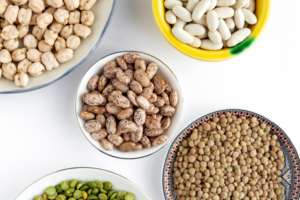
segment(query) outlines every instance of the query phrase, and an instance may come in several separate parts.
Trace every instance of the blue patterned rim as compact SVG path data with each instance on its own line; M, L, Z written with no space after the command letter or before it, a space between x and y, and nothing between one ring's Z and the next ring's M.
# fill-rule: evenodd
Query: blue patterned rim
M300 175L299 162L300 160L297 152L294 146L291 141L287 135L279 126L272 122L268 119L256 113L247 110L231 109L227 110L222 110L210 113L195 120L184 129L180 133L174 140L166 156L165 162L163 166L162 176L162 180L163 192L165 200L178 200L174 194L173 179L173 163L176 159L176 157L179 147L184 139L185 139L191 135L192 131L204 122L210 121L213 117L217 117L226 113L229 112L233 115L238 116L252 117L256 117L260 123L264 123L271 127L270 135L278 135L278 142L280 143L281 147L280 147L284 154L285 159L284 168L281 175L283 182L282 180L281 186L284 191L284 195L281 200L298 200L300 193Z
M1 92L0 90L0 94L8 94L19 93L23 93L32 91L37 90L50 85L57 81L66 76L72 72L85 62L92 54L98 46L104 35L109 25L116 7L116 0L113 0L113 4L112 7L111 12L103 30L98 40L94 46L90 51L86 57L76 65L61 76L56 79L52 81L39 86L34 87L29 89L19 90L7 91Z

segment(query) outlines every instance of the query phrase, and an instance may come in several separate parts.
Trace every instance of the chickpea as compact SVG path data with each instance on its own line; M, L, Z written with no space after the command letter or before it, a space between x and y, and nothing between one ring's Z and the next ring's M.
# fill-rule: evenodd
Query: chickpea
M10 80L14 80L14 77L17 72L17 69L14 63L4 63L2 66L2 72L4 77Z
M5 26L2 31L1 33L1 37L5 40L10 40L18 37L19 36L19 32L16 27L17 26L11 25L7 25L9 26Z
M30 9L31 7L31 10L35 13L41 13L44 9L45 11L45 5L43 1L41 0L29 0L29 4L28 5Z
M6 49L2 49L0 52L0 62L3 63L9 63L13 60L12 59L10 52Z
M40 14L41 16L41 13L33 13L31 19L30 23L28 24L31 25L37 25L37 18Z
M48 7L44 12L44 13L48 13L52 15L54 14L57 9L53 7Z
M68 48L63 48L65 49L60 49L55 55L55 56L59 63L63 63L68 61L73 58L73 50Z
M69 20L69 24L79 24L80 20L80 12L77 10L73 10L75 11L70 12Z
M82 10L90 10L92 7L96 2L96 0L80 0L80 4L79 9Z
M23 26L19 24L17 27L17 28L19 32L19 37L17 38L22 38L26 35L28 34L29 30L29 25L25 25Z
M55 13L54 12L54 17L56 21L63 24L67 24L68 22L69 16L69 12L67 10L63 9L59 9L61 8L57 9Z
M7 0L0 0L0 14L4 14L8 5L8 4Z
M61 49L66 48L66 42L64 38L58 37L55 42L54 47L55 45L55 50L58 51Z
M9 40L5 40L3 43L3 45L7 50L11 52L15 50L19 47L19 43L18 38L16 38Z
M52 15L48 13L44 13L40 15L37 18L37 24L39 28L43 29L47 27L48 25L52 23L53 19L53 15Z
M44 35L45 41L46 43L50 45L54 45L54 43L58 36L59 35L51 30L46 30Z
M43 29L39 28L37 25L33 27L32 31L32 35L36 37L37 40L42 40L45 32L47 29L45 28Z
M64 4L62 0L46 0L47 4L52 7L57 8L59 8L63 6Z
M44 41L46 40L41 40L38 45L38 47L39 51L43 52L47 52L52 50L54 48L53 45L49 45Z
M32 64L31 64L28 69L28 73L32 76L38 76L42 74L45 70L45 68L40 62L36 62Z
M55 57L53 53L49 52L45 52L47 53L44 53L41 57L42 62L45 66L48 71L54 69L52 68L56 68L60 65L59 64Z
M73 50L77 49L79 46L81 42L80 38L78 36L74 35L70 35L67 39L66 46L67 44L67 47Z
M36 49L29 49L27 52L27 57L30 61L35 62L40 62L40 58L42 54L41 52Z
M1 27L3 28L11 24L5 19L1 19L0 22L1 20Z
M65 24L61 24L61 23L54 21L56 22L54 22L51 24L49 29L58 34L60 33L63 28L64 26L65 28Z
M81 14L81 23L87 26L91 26L93 24L94 20L94 15L92 11L82 11Z
M28 49L34 49L36 48L38 44L38 40L31 34L27 34L24 38L23 40L24 46Z
M28 3L28 0L10 0L10 2L18 6L24 5Z
M29 81L29 76L25 73L22 71L19 72L19 73L15 75L14 79L15 81L15 85L19 87L26 87L28 85Z
M65 26L62 30L60 34L62 38L63 37L65 39L67 39L69 36L74 34L74 26L72 25L67 25L69 26Z
M78 0L64 0L66 6L68 10L74 10L78 8L79 6L80 1Z
M23 71L24 73L28 73L28 70L29 66L33 63L31 62L26 58L24 59L20 62L19 62L17 67L18 71L18 72Z
M90 35L91 33L91 29L88 27L84 25L80 24L76 24L74 27L74 30L75 34L84 39Z
M19 7L17 6L9 5L6 10L4 16L5 19L11 24L12 24L17 21L18 14L19 10Z
M19 11L18 16L18 20L21 26L25 26L29 25L31 20L32 14L32 10L30 9L21 8Z

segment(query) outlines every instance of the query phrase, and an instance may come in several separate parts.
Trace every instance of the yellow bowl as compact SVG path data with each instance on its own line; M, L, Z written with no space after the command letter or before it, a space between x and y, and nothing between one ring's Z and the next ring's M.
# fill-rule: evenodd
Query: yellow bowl
M235 47L222 49L217 51L204 50L192 47L188 45L181 42L173 36L171 26L166 22L165 17L165 13L166 11L164 5L164 0L152 0L152 9L154 18L157 25L160 31L167 41L174 47L181 52L195 59L198 59L204 61L208 61L212 62L228 60L234 58L243 53L251 47L259 38L262 34L269 20L271 9L271 0L256 0L256 9L255 13L258 19L257 24L249 27L252 31L251 35L244 41Z

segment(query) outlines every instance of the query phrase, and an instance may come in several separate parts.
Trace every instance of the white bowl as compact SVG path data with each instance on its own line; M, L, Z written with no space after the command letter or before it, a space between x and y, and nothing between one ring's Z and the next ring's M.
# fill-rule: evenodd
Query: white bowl
M172 124L163 134L168 136L167 142L157 146L155 146L138 151L134 151L125 153L120 151L116 148L111 151L106 151L101 145L99 141L93 140L90 133L86 131L84 127L85 121L81 119L78 115L81 111L84 104L81 97L85 92L89 92L87 85L91 77L96 74L103 74L103 66L110 61L115 59L119 56L123 56L131 51L125 52L118 52L107 56L101 59L88 69L81 81L79 85L78 90L76 95L75 106L77 120L80 127L83 133L90 143L95 147L102 152L106 154L117 158L128 159L135 159L145 157L150 155L158 151L164 147L169 141L171 141L173 136L176 136L179 125L182 117L183 111L183 101L181 89L177 79L175 75L167 65L158 59L146 53L138 52L145 61L150 62L155 62L159 65L157 74L161 75L165 82L169 84L172 88L177 91L179 96L179 100L178 104L176 108L176 112L174 116L172 116Z
M132 182L126 178L115 173L106 170L94 168L69 168L71 169L66 169L55 172L45 176L38 180L32 184L21 193L15 200L31 200L35 197L43 194L45 189L50 186L54 186L60 183L65 180L69 180L70 181L75 179L87 182L90 181L99 181L104 182L108 181L112 183L114 191L125 191L128 193L133 193L135 196L135 200L151 200L149 196L144 192L136 185Z
M100 42L108 26L113 14L116 4L116 0L98 0L92 8L92 10L95 16L95 20L93 25L91 27L92 32L86 39L82 40L80 47L74 51L74 55L72 59L66 63L62 64L56 69L50 71L46 71L41 75L37 77L30 77L30 80L28 86L23 88L15 86L14 82L7 79L3 77L0 80L0 94L5 93L19 93L31 91L42 88L51 84L67 75L78 67L86 60L89 58Z

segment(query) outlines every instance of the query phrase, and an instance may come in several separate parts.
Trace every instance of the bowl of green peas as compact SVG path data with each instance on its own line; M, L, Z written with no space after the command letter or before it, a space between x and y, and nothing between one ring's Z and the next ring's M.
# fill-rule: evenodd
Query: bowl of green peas
M69 168L52 173L36 181L23 191L15 200L151 200L149 196L136 185L125 177L106 170L94 168Z

